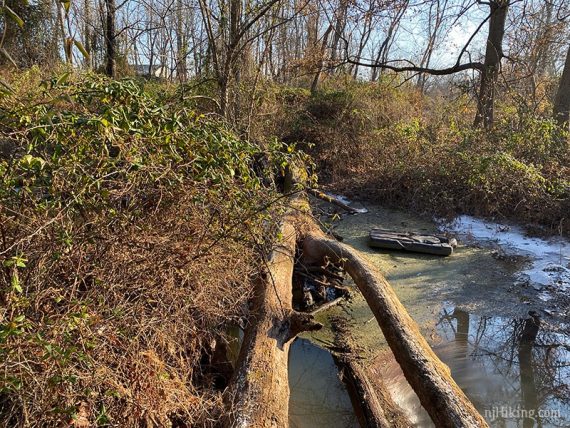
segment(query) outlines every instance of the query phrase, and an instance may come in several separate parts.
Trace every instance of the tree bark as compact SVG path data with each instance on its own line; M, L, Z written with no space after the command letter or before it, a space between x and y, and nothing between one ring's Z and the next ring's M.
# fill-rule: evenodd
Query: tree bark
M391 21L385 38L380 46L373 65L371 76L371 81L377 81L383 68L377 66L387 62L390 50L396 34L400 25L400 22L406 11L409 3L409 1L405 1L397 10L396 14Z
M106 25L105 32L106 54L106 75L112 78L115 77L116 69L116 48L115 25L115 17L116 7L115 0L105 0L106 10Z
M91 69L93 64L92 51L92 37L91 24L92 26L91 15L92 15L91 10L90 0L84 0L84 11L85 15L84 22L84 43L85 49L89 56L84 59L86 68Z
M565 64L558 88L555 98L554 105L554 118L561 127L568 129L568 125L570 120L570 45L569 45L566 57Z
M238 368L228 390L226 401L230 410L228 426L237 427L288 427L288 406L289 398L288 369L288 354L291 341L299 332L318 329L323 326L313 321L312 315L295 312L292 308L292 278L297 234L294 213L289 213L285 218L280 230L281 241L276 244L266 268L266 276L256 284L251 325L246 332L237 365Z
M187 79L187 37L184 31L184 24L183 13L184 7L181 0L177 0L176 5L176 39L177 43L176 64L176 72L179 83L185 83Z
M505 29L505 25L508 9L508 0L490 0L490 10L489 31L487 41L484 65L481 75L480 89L477 106L477 111L474 123L475 126L482 126L486 129L492 128L494 120L494 105L496 85L500 68L500 63L503 56L503 51L502 47Z
M442 31L442 24L447 6L447 0L443 0L443 5L440 0L436 0L434 3L430 4L430 8L428 14L428 42L420 63L420 67L429 68L432 57L440 31ZM421 93L425 93L425 89L428 75L421 73L418 75L417 86ZM435 13L433 10L435 6Z
M369 379L364 369L358 360L358 353L353 347L353 339L350 333L345 319L335 318L330 321L335 334L335 347L342 351L333 353L334 360L339 369L340 376L348 391L359 422L362 427L392 428L399 427L408 427L412 425L404 415L400 408L392 401L390 394L380 380L375 387Z
M320 259L327 258L334 263L340 264L352 277L371 309L395 357L402 369L408 381L418 396L421 403L437 426L442 428L477 427L487 427L488 425L452 378L448 367L439 360L419 331L417 324L411 318L388 283L377 269L352 248L326 237L314 222L304 239L303 252L304 257Z
M333 39L331 49L331 64L336 65L338 50L339 43L344 32L346 25L346 18L348 6L348 0L340 0L340 1L335 13L336 21L334 31Z
M326 48L328 43L328 39L330 34L333 29L332 25L329 25L323 36L323 39L320 50L318 54L317 69L312 82L311 87L311 94L315 94L317 90L319 81L321 76L325 60Z

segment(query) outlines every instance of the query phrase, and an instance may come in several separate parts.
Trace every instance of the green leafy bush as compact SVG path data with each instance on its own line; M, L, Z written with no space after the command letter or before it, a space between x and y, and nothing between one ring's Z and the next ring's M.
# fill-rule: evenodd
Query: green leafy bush
M284 126L277 130L287 141L304 143L303 149L313 155L322 184L333 186L338 191L362 196L383 203L440 215L453 215L461 213L506 217L523 221L539 222L558 229L570 212L570 157L568 139L548 116L549 109L539 112L521 114L518 108L507 100L498 103L497 122L491 133L473 127L474 105L465 94L452 99L436 95L422 95L413 86L404 84L397 88L389 75L377 83L359 82L345 83L336 79L325 82L323 90L303 101L297 109L291 109Z

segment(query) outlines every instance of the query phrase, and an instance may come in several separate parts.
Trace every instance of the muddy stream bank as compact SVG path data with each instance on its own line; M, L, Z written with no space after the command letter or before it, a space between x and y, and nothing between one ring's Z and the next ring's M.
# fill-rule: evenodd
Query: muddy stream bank
M570 427L570 334L567 293L570 288L570 245L564 240L531 238L515 227L461 216L454 224L442 224L399 211L368 206L360 214L345 216L335 224L335 231L347 243L366 254L384 273L402 302L440 358L450 367L453 377L492 427ZM383 380L395 401L418 428L433 426L397 365L368 306L359 293L354 292L350 300L316 315L326 328L297 339L290 350L290 422L293 427L358 427L345 387L338 378L336 366L326 346L334 341L329 319L340 316L347 319L370 378ZM447 229L459 239L459 246L451 257L444 257L398 252L383 252L367 246L368 232L373 227L431 233Z

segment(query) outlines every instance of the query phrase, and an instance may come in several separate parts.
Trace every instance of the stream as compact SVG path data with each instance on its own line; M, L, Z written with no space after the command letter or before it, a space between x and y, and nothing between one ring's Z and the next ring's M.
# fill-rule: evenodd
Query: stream
M517 227L463 216L450 223L430 221L408 213L368 205L357 215L345 216L335 224L335 232L344 238L344 242L363 252L384 274L438 356L450 367L453 377L492 427L570 427L570 331L567 292L570 288L570 244L564 239L528 237ZM394 400L417 428L434 426L406 381L391 353L373 316L361 295L355 291L351 300L321 313L316 318L326 326L322 331L304 335L293 343L290 355L291 427L358 427L348 395L338 377L336 366L325 346L333 341L329 318L342 315L350 322L352 335L361 347L360 352L370 377L383 380ZM448 231L458 238L459 246L450 258L401 252L387 252L369 248L367 244L368 232L373 227L430 233Z

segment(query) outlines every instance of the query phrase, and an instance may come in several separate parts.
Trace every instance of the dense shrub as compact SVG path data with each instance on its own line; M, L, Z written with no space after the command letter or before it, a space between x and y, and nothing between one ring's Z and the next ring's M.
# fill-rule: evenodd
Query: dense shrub
M0 426L58 426L73 423L78 426L209 425L217 421L220 400L208 369L214 342L224 336L227 326L243 317L252 277L256 274L279 196L259 178L272 175L256 162L260 157L268 158L267 168L285 165L291 155L276 146L263 154L257 146L237 138L221 124L194 112L175 91L149 91L133 80L111 81L96 75L67 73L45 81L35 69L11 83L14 93L0 99L0 138L3 146L0 161L0 364L3 375L0 387Z
M436 95L421 95L412 87L404 85L396 88L392 82L367 83L353 82L340 86L338 81L333 80L311 97L296 99L296 108L286 107L290 113L277 130L288 141L306 143L303 147L314 156L321 183L347 193L358 194L377 202L439 215L463 213L503 217L524 221L539 222L555 228L562 226L570 211L570 156L567 140L549 117L549 110L525 114L505 99L500 104L497 123L493 131L487 132L471 127L474 104L463 94L452 99Z

